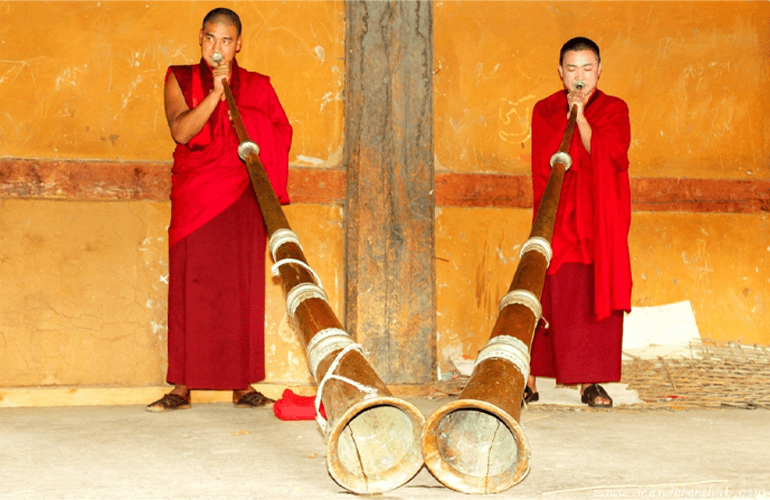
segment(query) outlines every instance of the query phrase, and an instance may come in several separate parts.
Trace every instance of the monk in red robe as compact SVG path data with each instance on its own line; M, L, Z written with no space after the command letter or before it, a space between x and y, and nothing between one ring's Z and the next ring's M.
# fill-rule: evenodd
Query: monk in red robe
M199 36L202 60L196 65L170 67L166 75L165 92L165 109L172 136L177 143L172 173L171 220L169 231L168 369L167 380L175 389L147 407L150 412L190 408L190 389L233 390L233 403L240 407L257 407L272 402L250 385L265 378L264 343L264 316L266 231L246 167L237 152L239 142L231 123L222 80L227 79L250 137L260 148L259 155L279 200L288 204L287 185L288 159L292 129L268 77L240 68L235 58L242 45L240 19L234 11L222 8L211 11L205 18ZM225 56L219 65L211 60L215 52Z
M532 122L532 165L535 214L539 207L550 172L549 158L558 150L566 128L569 110L577 105L576 130L569 148L572 164L564 178L552 241L553 257L547 272L542 296L543 320L535 333L531 355L531 375L528 381L524 399L528 402L537 401L536 376L554 377L559 384L580 385L581 400L590 406L612 406L612 400L599 383L619 381L621 376L623 314L631 309L630 303L632 283L628 242L630 219L629 163L627 153L630 141L630 125L627 105L621 99L607 95L596 87L602 70L599 48L592 40L580 37L569 41L562 47L558 71L565 88L538 102L534 108Z

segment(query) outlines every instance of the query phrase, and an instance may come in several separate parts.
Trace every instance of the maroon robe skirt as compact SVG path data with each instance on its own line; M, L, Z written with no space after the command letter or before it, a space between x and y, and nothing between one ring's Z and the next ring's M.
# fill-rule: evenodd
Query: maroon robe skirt
M541 301L543 308L543 319L548 322L548 329L544 328L542 320L536 331L531 350L531 375L555 378L558 384L571 385L586 383L617 382L621 379L622 352L623 311L612 311L611 317L597 322L594 310L594 273L592 264L564 263L555 274L546 276Z
M238 200L200 228L171 247L169 257L168 382L187 386L192 389L210 389L223 390L242 389L265 378L264 339L265 266L266 231L253 189L250 185Z

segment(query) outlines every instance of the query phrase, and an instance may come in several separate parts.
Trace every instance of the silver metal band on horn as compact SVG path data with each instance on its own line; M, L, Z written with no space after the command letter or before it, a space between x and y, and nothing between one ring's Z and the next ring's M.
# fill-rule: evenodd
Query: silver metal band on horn
M249 153L254 153L258 155L260 150L258 145L251 141L244 141L239 145L238 150L238 155L244 162Z
M286 304L287 312L293 320L298 306L304 301L313 298L321 299L328 303L328 299L323 289L319 286L313 283L300 283L294 287L287 293Z
M479 353L474 364L474 368L483 361L492 358L496 358L503 359L515 365L523 376L525 381L527 380L530 372L530 359L529 348L518 338L506 335L500 335L490 339L487 344Z
M547 239L537 236L535 236L528 239L521 248L520 254L520 258L529 251L535 251L541 254L546 258L547 266L549 266L553 254L551 246Z
M507 293L500 301L499 310L502 311L502 309L510 305L515 304L523 305L530 309L535 316L535 323L537 324L542 315L542 307L540 302L536 296L530 291L522 289L518 289Z
M277 261L276 254L277 250L285 243L295 243L304 253L304 250L301 245L298 235L290 229L282 228L276 230L271 236L269 242L269 247L274 261Z
M348 333L343 330L336 328L327 328L316 333L310 341L306 349L308 362L308 366L313 377L317 379L316 371L320 362L330 354L335 351L345 348L355 343Z
M550 160L550 165L552 168L556 162L561 163L565 166L565 170L569 170L572 164L572 160L570 155L565 152L559 151L553 155Z

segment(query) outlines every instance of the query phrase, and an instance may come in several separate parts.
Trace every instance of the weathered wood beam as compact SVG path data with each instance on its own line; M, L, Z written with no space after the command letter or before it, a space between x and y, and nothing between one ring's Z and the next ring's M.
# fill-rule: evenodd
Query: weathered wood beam
M413 384L429 382L436 379L436 310L434 243L432 35L432 2L402 2L358 1L346 3L346 71L345 100L346 114L344 162L347 168L346 213L346 328L366 348L372 365L386 383Z

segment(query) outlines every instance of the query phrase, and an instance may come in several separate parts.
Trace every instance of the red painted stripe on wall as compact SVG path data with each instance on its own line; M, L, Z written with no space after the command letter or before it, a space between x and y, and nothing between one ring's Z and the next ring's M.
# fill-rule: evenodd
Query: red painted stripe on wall
M150 200L165 201L169 199L171 163L161 162L119 162L0 159L0 197L75 200ZM770 181L655 178L631 178L632 207L634 211L749 213L770 213ZM515 175L435 173L435 198L437 206L504 208L532 208L532 181L528 176ZM289 174L289 192L292 203L343 204L345 197L345 171L338 169L292 168Z

